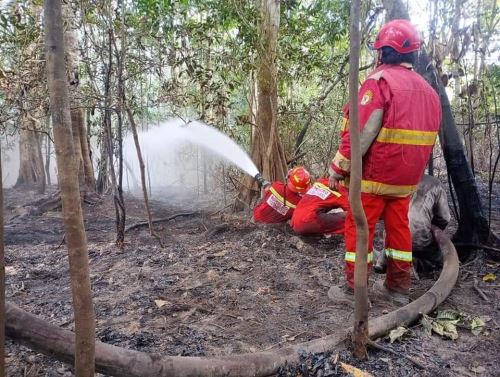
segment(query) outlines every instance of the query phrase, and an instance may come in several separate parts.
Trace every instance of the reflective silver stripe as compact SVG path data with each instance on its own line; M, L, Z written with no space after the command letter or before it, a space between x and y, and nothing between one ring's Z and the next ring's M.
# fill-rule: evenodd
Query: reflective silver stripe
M354 252L347 252L346 250L345 257L345 261L348 262L355 263L355 259L356 253ZM371 251L369 251L367 261L368 263L372 263L373 261L373 252Z
M341 197L341 194L338 192L331 189L327 186L323 184L320 182L316 182L312 185L324 190L325 190L334 195L338 197Z
M387 257L396 260L406 262L412 262L412 252L410 251L405 251L388 248L384 250Z

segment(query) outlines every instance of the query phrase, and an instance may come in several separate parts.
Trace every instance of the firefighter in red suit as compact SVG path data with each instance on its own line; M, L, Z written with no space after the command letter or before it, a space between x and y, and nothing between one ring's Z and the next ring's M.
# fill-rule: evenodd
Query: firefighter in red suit
M340 234L344 232L345 212L339 212L331 213L330 211L336 209L342 209L346 212L349 205L347 197L337 190L332 189L328 186L329 178L321 178L312 185L299 202L292 216L290 225L296 233L303 235L311 235Z
M410 275L412 258L412 242L408 218L410 198L422 176L437 137L441 119L441 109L438 95L424 79L412 70L420 45L419 34L408 20L393 20L382 27L373 46L377 50L378 58L377 67L368 77L359 90L359 111L361 151L363 156L362 189L361 199L369 227L368 263L370 269L373 258L372 248L375 224L379 219L383 219L386 232L385 251L387 258L387 273L385 283L374 285L377 293L397 304L405 304L409 302ZM356 246L356 230L352 213L348 212L345 225L345 269L347 285L331 288L328 294L334 300L342 295L346 298L352 297ZM341 144L330 166L330 186L347 185L350 171L350 142L348 128L349 109L347 105L344 109L345 126L341 134Z
M256 222L265 223L278 223L285 222L291 218L294 211L301 198L303 193L306 192L310 185L310 174L304 167L297 167L288 171L286 183L278 181L273 182L270 186L264 187L264 193L262 198L256 205L253 211L253 217Z

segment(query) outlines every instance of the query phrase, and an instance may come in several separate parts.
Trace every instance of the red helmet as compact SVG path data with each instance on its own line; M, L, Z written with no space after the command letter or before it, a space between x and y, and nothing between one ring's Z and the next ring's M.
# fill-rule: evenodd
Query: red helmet
M303 167L297 167L292 169L288 172L287 179L287 187L292 191L298 193L303 193L309 188L311 179L310 178L310 173Z
M420 39L419 34L415 27L411 23L411 22L405 19L396 19L383 25L378 34L375 42L372 46L377 50L383 47L391 47L399 53L404 54L419 50L420 46Z

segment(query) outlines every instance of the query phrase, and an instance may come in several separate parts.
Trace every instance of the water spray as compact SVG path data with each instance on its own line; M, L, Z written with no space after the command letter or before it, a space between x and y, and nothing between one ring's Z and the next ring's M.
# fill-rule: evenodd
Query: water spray
M157 127L153 127L147 131L140 134L140 141L145 145L146 155L152 156L152 160L159 161L170 158L172 161L177 149L185 143L189 143L200 147L220 157L238 167L247 174L254 178L260 189L271 184L265 179L259 171L250 157L243 148L225 134L215 128L208 125L202 122L194 120L170 119ZM128 140L125 148L126 154L133 150L132 141ZM136 157L125 157L131 166ZM183 168L182 161L179 166ZM164 175L162 171L158 176Z

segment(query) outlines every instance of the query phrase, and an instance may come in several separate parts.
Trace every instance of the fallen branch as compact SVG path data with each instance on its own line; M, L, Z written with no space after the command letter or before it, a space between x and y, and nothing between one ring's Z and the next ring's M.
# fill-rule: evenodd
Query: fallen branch
M191 216L197 214L197 212L187 212L185 213L179 213L166 218L157 219L152 221L153 224L161 223L170 221L178 217L187 216ZM125 229L125 233L129 232L128 231L142 227L148 226L150 222L146 221L136 223L129 226Z
M309 353L319 353L339 349L351 329L340 328L334 334L308 342L282 348L277 350L213 358L170 356L164 356L125 349L96 341L96 371L114 376L127 377L216 377L220 376L231 377L258 377L273 375L282 366L299 362L299 348ZM434 230L434 236L443 254L444 266L439 278L430 290L410 304L386 315L370 320L369 335L371 339L379 338L396 326L407 326L419 318L422 313L428 313L435 309L450 293L457 279L459 263L455 248L446 235L439 230ZM7 336L36 350L65 362L73 362L75 346L75 337L73 332L61 328L26 312L11 303L6 303L6 332Z
M476 291L483 299L484 300L489 303L490 301L490 300L483 291L479 288L478 284L478 280L476 279L474 279L474 281L473 286Z

